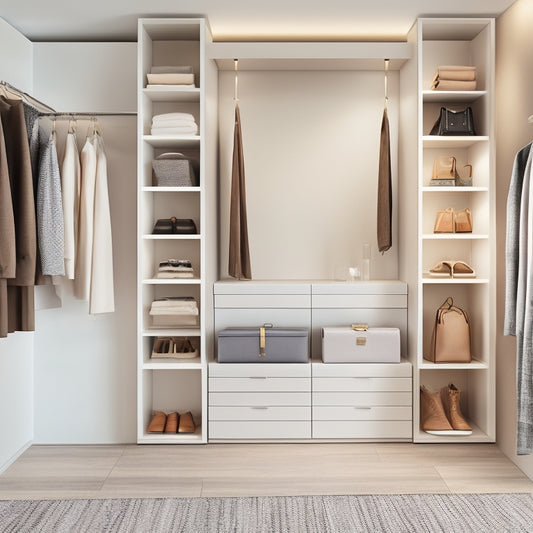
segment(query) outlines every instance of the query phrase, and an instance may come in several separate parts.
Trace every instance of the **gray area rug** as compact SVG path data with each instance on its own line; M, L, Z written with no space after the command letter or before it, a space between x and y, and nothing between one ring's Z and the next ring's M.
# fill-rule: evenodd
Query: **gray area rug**
M171 532L201 533L222 532L262 533L267 532L313 533L380 532L429 532L533 532L533 494L433 494L427 495L314 496L280 497L141 499L0 501L0 532L54 532L140 532L144 533Z

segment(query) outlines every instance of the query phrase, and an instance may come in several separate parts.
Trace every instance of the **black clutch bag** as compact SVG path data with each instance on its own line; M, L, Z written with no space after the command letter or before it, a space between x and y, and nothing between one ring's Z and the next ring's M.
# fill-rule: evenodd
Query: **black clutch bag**
M473 113L471 106L461 111L455 111L441 106L439 117L430 132L430 135L453 136L472 135L476 135L474 127Z
M192 219L175 219L174 226L174 234L197 234L197 229L195 224Z
M170 219L159 219L154 226L152 234L174 234L174 222L175 218Z

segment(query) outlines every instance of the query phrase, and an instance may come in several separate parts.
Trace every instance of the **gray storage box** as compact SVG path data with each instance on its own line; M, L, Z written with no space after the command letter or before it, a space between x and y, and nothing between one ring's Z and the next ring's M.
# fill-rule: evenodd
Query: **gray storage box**
M304 328L227 328L218 333L218 363L308 363L309 351L308 330ZM262 341L261 329L265 333Z
M322 358L324 363L400 363L400 332L399 328L379 327L364 329L354 329L354 327L324 327L322 335Z
M192 160L179 153L164 153L152 161L152 165L155 183L158 186L198 186L198 181L195 166Z

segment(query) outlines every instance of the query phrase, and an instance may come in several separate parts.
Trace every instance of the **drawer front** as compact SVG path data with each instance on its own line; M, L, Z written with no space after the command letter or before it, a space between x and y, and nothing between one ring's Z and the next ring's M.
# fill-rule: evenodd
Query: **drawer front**
M312 373L313 377L406 377L411 378L412 374L412 365L407 362L390 364L384 363L380 364L368 363L363 364L347 363L334 364L312 363Z
M209 403L210 407L215 406L275 406L311 406L311 392L218 392L209 392Z
M411 391L405 392L378 392L374 391L366 392L333 392L313 392L312 397L313 406L347 406L351 407L360 406L403 406L410 407L412 404L412 395Z
M283 392L310 392L311 388L311 380L308 378L282 378L258 376L254 377L228 378L209 377L209 391L231 392L236 391L256 392L267 391L274 392L278 391Z
M299 363L239 363L209 363L209 377L225 377L229 378L244 377L278 377L282 378L299 377L311 377L311 365L306 363L305 364Z
M412 382L411 378L387 378L365 377L341 377L335 378L319 377L313 379L313 391L351 391L355 392L360 391L407 391L411 392L412 388Z
M215 282L213 286L213 291L215 295L268 295L272 294L281 295L311 295L311 284L308 282L293 282L259 281L251 280L244 283L241 281L228 281L223 281Z
M267 421L211 421L209 424L209 439L307 439L311 438L311 421Z
M312 304L313 308L330 308L334 309L341 308L349 308L358 309L356 308L372 309L407 308L407 294L360 294L356 295L338 294L334 295L326 294L314 294L312 297Z
M313 421L313 438L332 439L336 438L357 439L412 439L412 422L392 420L382 421L369 420L367 421Z
M312 295L387 295L402 294L406 295L408 291L408 287L406 282L398 280L373 280L371 281L360 281L356 283L352 283L344 284L336 282L330 282L314 283L311 285Z
M405 407L393 406L315 406L313 409L313 422L318 421L350 421L379 420L383 421L402 420L407 420L412 421L412 408L409 406Z
M311 407L258 406L229 407L217 406L209 406L209 421L235 421L239 420L246 421L260 421L264 420L277 421L284 421L288 420L297 421L311 421Z
M234 308L238 309L247 308L251 309L272 308L290 309L297 308L309 308L311 303L311 295L279 294L268 294L256 295L215 295L215 308Z

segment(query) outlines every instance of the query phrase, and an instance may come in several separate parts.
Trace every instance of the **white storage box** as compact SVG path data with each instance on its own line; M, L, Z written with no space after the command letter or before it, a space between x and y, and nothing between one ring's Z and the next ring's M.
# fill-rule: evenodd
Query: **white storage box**
M371 328L364 326L353 326L351 327L323 327L322 332L322 359L324 363L400 363L400 328L379 327Z

